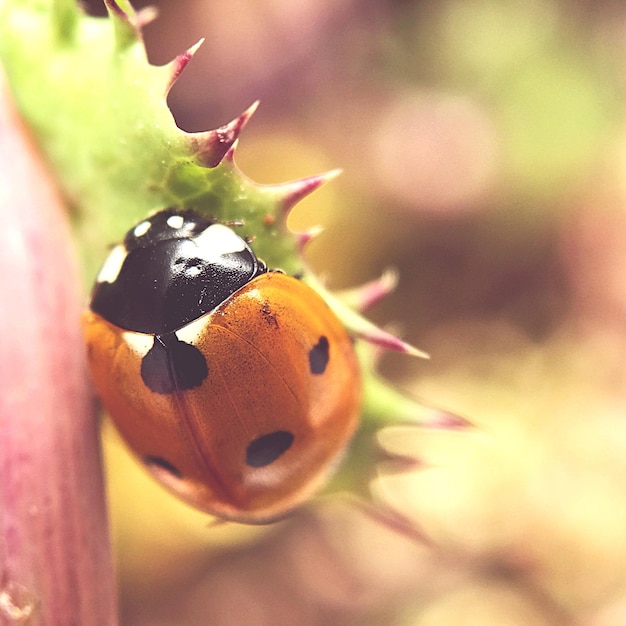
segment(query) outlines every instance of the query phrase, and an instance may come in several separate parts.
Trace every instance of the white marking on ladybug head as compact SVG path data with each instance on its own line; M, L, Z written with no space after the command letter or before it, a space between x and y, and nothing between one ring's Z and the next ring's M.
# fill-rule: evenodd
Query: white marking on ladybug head
M98 283L113 283L118 277L125 259L127 255L127 251L123 245L119 244L113 248L99 271L96 281Z
M206 332L206 328L210 323L210 319L209 314L206 314L192 321L175 331L176 336L179 340L192 345L196 345L199 344L202 337Z
M218 257L225 254L241 252L246 249L246 242L230 228L222 224L213 224L204 230L199 236L195 238L195 242L205 250L210 252L212 256Z
M142 358L149 352L153 345L154 339L153 335L129 331L122 333L123 340L130 349Z
M150 229L152 225L150 221L146 220L136 226L133 231L133 235L137 238L139 238L146 234Z
M184 224L184 217L180 215L173 215L168 218L166 222L169 227L173 229L181 229Z

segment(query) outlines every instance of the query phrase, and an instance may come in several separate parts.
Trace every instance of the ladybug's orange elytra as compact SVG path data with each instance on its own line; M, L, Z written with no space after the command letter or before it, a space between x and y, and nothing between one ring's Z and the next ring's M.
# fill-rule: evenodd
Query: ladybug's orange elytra
M309 498L327 478L356 429L360 407L360 374L352 342L334 313L317 293L296 278L266 268L234 230L193 213L164 210L134 227L105 263L95 286L90 310L83 315L90 367L100 398L128 445L166 487L191 505L226 519L249 523L261 523L280 517Z

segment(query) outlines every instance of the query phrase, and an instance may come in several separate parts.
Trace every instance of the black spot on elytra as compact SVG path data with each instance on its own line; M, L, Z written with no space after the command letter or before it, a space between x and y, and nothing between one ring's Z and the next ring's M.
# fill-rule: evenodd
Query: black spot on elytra
M179 469L166 460L161 457L150 455L146 455L143 460L146 465L156 467L162 470L166 471L173 476L178 479L182 479L182 474Z
M291 447L294 439L294 435L287 431L277 431L261 436L253 440L248 446L246 452L246 462L248 466L257 468L266 466L272 463Z
M323 374L326 369L329 359L329 343L327 337L321 336L318 341L318 342L309 352L309 364L311 373L318 375Z
M185 391L199 386L208 375L208 367L204 356L195 346L179 340L173 332L166 335L155 336L153 346L142 360L141 369L141 377L148 388L155 393L164 394L170 394L176 391Z

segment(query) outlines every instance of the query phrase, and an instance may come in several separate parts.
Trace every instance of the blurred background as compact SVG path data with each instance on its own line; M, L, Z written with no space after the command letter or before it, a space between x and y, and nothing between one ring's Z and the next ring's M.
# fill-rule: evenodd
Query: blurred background
M306 200L292 217L295 228L324 224L325 233L308 248L309 263L337 289L375 278L388 266L400 270L399 289L370 313L375 322L395 325L406 339L433 355L429 363L389 354L380 365L386 376L420 398L468 417L477 428L464 432L389 429L380 438L388 448L421 456L425 468L409 475L381 476L373 485L376 492L420 525L434 543L421 546L377 523L341 498L323 498L295 517L267 529L218 524L178 503L150 482L128 457L109 427L106 447L125 625L373 625L412 626L559 625L616 626L626 624L626 117L625 116L626 4L617 0L174 0L157 2L161 17L144 30L150 62L162 65L204 36L206 41L171 94L169 102L179 125L189 131L213 128L232 119L258 98L263 104L241 138L237 163L256 182L274 183L341 166L345 174ZM101 2L92 1L88 10L103 15Z

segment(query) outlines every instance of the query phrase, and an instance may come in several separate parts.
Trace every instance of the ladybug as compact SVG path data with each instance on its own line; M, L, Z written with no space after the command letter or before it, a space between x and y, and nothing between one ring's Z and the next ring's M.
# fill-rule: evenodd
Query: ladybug
M265 523L282 516L311 496L328 477L356 429L360 407L360 375L353 345L346 331L323 299L303 282L280 271L269 270L233 228L190 210L165 209L134 226L110 253L96 279L89 308L83 319L89 365L101 401L131 449L165 487L193 506L225 519L247 523Z

